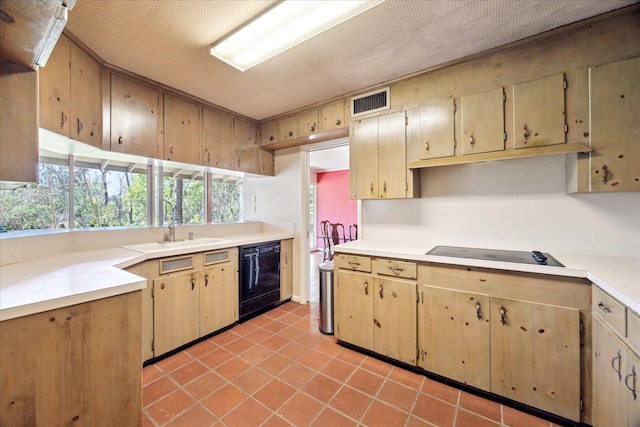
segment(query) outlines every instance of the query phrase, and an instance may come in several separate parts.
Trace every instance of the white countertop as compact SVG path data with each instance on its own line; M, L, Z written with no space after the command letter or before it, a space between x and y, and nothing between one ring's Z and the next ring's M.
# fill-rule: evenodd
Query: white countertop
M169 248L151 253L143 253L128 249L120 248L80 251L64 253L58 255L5 265L0 268L0 321L131 292L146 288L147 280L139 276L126 272L123 268L151 259L188 253L206 251L283 239L293 238L293 234L286 232L263 232L257 233L228 236L222 237L223 243L200 245L194 248Z
M403 244L366 240L359 240L333 247L335 252L366 255L380 257L391 257L417 261L459 265L562 276L584 278L590 281L617 299L635 312L640 314L640 258L558 253L552 253L553 257L566 267L556 267L532 264L526 264L437 256L424 254L437 245L431 244Z

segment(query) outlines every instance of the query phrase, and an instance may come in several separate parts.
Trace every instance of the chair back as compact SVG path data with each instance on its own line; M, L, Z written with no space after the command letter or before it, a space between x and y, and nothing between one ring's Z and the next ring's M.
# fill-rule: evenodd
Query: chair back
M357 224L351 224L349 227L349 240L352 241L357 240L358 236L358 228Z

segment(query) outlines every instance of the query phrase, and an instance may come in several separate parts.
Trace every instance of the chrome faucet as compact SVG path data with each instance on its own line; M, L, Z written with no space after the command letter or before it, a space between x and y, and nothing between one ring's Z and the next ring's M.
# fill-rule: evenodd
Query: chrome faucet
M168 229L169 231L168 235L168 239L171 243L175 241L175 226L177 222L178 222L180 218L178 216L174 216L168 225Z

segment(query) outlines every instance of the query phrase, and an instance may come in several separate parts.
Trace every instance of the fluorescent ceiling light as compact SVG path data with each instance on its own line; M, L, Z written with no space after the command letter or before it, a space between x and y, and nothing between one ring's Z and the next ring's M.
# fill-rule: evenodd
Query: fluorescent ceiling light
M238 69L244 71L279 54L300 43L325 31L383 2L385 0L354 1L348 0L338 1L286 0L281 2L234 32L212 45L210 54Z

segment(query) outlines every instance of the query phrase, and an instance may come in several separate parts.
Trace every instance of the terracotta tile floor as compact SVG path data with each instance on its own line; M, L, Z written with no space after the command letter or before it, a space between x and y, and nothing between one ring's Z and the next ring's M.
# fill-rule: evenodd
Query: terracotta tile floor
M337 345L334 337L321 334L318 329L317 303L304 305L289 302L235 327L143 369L143 426L227 426L231 427L274 426L469 426L477 427L490 426L553 426L549 422L439 383L422 376Z

